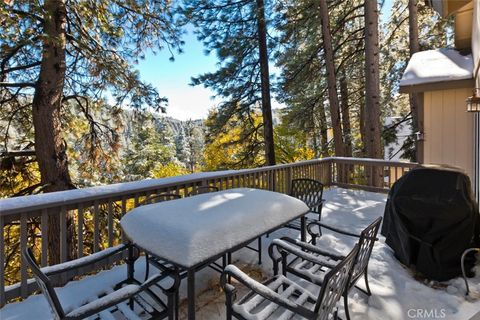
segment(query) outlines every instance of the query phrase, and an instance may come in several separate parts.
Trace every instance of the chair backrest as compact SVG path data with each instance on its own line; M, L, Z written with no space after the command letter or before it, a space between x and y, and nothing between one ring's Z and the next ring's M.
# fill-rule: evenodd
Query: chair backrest
M27 263L31 269L38 285L46 298L53 312L56 319L64 319L65 315L64 311L48 276L43 273L36 262L35 258L31 249L27 247L23 252L23 258Z
M292 179L291 184L290 195L303 201L313 212L320 213L321 207L317 206L322 201L323 195L324 185L320 182L316 180L304 178L299 179Z
M157 194L151 195L145 198L139 205L144 205L148 204L155 203L172 200L179 199L181 198L181 196L177 194L169 193L159 193L161 194Z
M187 194L187 197L190 196L212 192L216 192L219 191L219 188L215 186L199 186L197 187L193 187L192 191Z
M373 249L380 226L383 217L380 217L375 220L361 232L360 237L358 244L359 248L359 252L357 257L353 268L352 277L350 282L350 286L353 286L362 275L366 269Z
M325 275L324 279L314 311L317 316L316 320L327 320L332 312L337 303L344 293L351 276L356 257L357 257L359 248L357 243L347 256Z

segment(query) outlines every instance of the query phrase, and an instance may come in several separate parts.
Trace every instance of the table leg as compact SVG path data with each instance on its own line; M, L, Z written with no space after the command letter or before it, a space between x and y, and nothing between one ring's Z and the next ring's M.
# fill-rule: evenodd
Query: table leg
M195 270L190 268L187 272L187 285L188 313L188 320L195 320Z
M129 245L128 248L127 267L127 283L133 283L134 281L134 268L135 260L133 249L134 251L133 245ZM129 299L128 305L132 311L134 308L134 303L133 299Z
M302 216L300 220L301 222L301 240L302 242L306 242L306 215Z
M133 283L134 275L134 268L135 260L133 249L134 251L133 245L129 245L128 248L127 267L127 278L129 283Z

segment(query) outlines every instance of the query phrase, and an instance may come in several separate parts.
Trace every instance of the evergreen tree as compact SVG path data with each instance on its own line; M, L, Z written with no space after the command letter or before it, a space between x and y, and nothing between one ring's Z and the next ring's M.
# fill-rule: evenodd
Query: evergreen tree
M159 108L164 100L153 87L142 82L131 64L141 56L146 48L160 49L164 47L178 48L180 32L175 25L170 1L81 1L47 0L40 2L19 0L0 2L0 14L2 21L0 28L0 104L3 110L5 104L19 106L12 111L14 117L18 108L30 108L35 132L35 151L44 191L49 192L73 188L69 170L62 115L62 107L68 107L68 100L74 100L83 106L84 115L87 119L92 116L89 112L89 101L99 101L108 89L114 96L118 105L127 102L135 108L146 104ZM59 263L59 224L58 215L50 215L49 238L50 263ZM71 225L72 217L68 215L66 224ZM33 99L25 99L25 95L33 93Z
M161 172L162 168L171 164L179 164L175 156L175 146L173 142L173 136L162 120L154 118L152 114L138 114L139 119L135 124L133 128L132 136L127 146L125 146L124 156L123 173L124 180L133 181L148 178L154 178L158 177L158 172Z
M215 121L210 123L210 134L220 134L225 127L231 125L233 117L242 122L251 121L251 114L261 112L263 122L258 126L254 126L256 132L246 136L248 142L253 135L258 139L254 143L263 145L265 162L270 165L275 163L274 147L270 95L270 78L268 68L269 49L273 44L267 42L268 23L265 18L271 14L271 9L264 4L263 0L232 1L224 0L196 0L187 2L184 12L191 22L197 27L196 32L199 38L204 44L208 51L215 51L219 60L219 68L216 72L203 74L193 79L192 84L212 88L222 100L217 112Z

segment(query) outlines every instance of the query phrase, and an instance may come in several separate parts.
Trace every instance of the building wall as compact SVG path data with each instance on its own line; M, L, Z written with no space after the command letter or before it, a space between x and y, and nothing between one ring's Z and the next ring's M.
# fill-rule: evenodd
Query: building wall
M470 177L473 181L473 149L474 141L473 122L474 116L466 111L465 99L471 95L472 88L465 88L463 89L455 89L424 92L424 108L423 112L424 122L424 139L423 143L424 157L423 159L424 163L450 165L462 168Z

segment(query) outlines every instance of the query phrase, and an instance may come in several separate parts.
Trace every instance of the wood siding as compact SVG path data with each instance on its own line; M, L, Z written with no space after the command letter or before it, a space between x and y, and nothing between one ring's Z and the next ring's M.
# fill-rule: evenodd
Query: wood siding
M465 88L463 89L457 89L425 92L424 95L424 158L424 163L449 165L462 168L470 177L473 180L474 136L473 123L474 118L472 114L466 112L466 107L465 100L471 93L471 88Z

